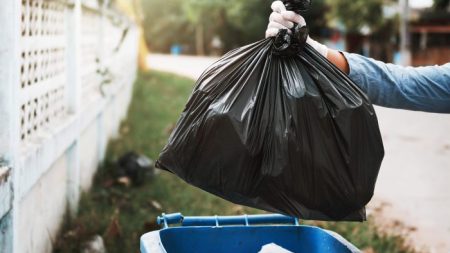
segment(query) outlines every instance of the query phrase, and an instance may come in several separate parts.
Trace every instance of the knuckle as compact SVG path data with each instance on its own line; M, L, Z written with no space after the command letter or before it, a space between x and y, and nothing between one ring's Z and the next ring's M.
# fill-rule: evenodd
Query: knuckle
M294 22L300 22L300 20L302 17L294 12L290 11L285 11L287 12L282 13L283 18L289 21Z
M270 24L269 22L269 27L272 29L279 29L283 27L282 25L276 22L271 22Z
M290 11L286 11L281 14L283 17L283 18L287 19L290 19L291 12Z
M289 28L292 28L294 25L294 23L289 21L286 21L285 25Z

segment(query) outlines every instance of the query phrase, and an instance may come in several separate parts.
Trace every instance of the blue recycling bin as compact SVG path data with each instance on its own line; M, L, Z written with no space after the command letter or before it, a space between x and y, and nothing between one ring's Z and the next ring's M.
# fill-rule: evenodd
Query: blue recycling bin
M264 245L273 243L287 250L297 253L349 253L360 252L356 247L334 232L311 226L299 225L298 219L278 214L260 215L225 216L204 216L184 217L179 213L158 216L157 221L163 228L160 230L147 233L141 237L141 253L188 253L220 253L259 252Z

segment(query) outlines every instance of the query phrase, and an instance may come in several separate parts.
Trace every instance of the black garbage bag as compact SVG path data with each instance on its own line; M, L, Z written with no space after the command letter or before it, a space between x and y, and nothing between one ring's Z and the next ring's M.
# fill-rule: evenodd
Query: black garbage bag
M382 141L375 112L368 98L347 76L306 43L307 32L304 27L295 27L290 34L285 30L281 31L276 39L265 39L232 51L208 68L197 81L196 86L166 146L160 154L157 166L174 173L189 183L235 203L298 217L303 219L365 221L365 206L372 197L379 169L384 153Z

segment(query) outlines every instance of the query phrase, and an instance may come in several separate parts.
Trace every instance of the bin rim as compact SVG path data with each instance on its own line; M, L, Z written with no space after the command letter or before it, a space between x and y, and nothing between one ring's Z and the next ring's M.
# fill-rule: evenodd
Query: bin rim
M264 214L246 215L248 214L241 215L219 216L218 215L210 216L184 216L180 213L176 213L168 214L163 213L162 215L157 217L156 221L158 225L162 226L163 228L167 228L171 225L178 225L183 227L192 226L209 226L215 226L219 227L220 226L241 225L248 226L268 224L287 224L297 226L300 224L299 219L292 217L279 214Z

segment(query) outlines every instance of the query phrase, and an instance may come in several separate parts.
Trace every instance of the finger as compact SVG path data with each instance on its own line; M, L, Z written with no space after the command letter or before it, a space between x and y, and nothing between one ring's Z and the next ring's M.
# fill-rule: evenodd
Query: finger
M289 21L285 19L284 19L282 15L276 12L272 12L272 13L269 18L270 23L271 22L275 22L280 24L284 26L285 28L290 29L294 26L293 22Z
M288 28L279 23L275 22L270 22L268 26L268 28L283 29L288 29Z
M276 37L280 31L280 29L274 28L268 28L266 31L266 38L272 37ZM287 30L288 33L291 34L292 34L291 30Z
M277 36L277 35L279 31L279 29L273 28L268 28L266 31L266 38L273 37Z
M292 11L286 11L281 13L282 18L285 20L299 24L299 26L306 26L306 22L302 16Z
M271 6L272 10L275 12L282 13L280 12L286 11L286 8L282 1L277 0L279 1L274 1Z

